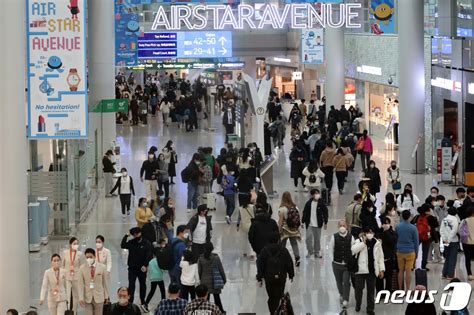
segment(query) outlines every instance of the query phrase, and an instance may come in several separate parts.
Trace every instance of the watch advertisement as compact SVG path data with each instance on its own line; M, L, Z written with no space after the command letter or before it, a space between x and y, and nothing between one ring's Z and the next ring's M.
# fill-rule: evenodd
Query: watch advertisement
M47 2L36 0L27 0L27 63L28 67L27 84L28 112L28 139L62 139L87 138L88 134L87 74L86 65L86 25L84 16L86 12L86 0L51 0Z

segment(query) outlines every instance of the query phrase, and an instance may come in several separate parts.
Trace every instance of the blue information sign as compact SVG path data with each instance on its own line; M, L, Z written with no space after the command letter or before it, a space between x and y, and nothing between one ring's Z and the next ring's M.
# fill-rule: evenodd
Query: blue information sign
M203 31L201 32L146 32L143 36L138 38L138 43L137 47L138 53L138 59L178 58L223 58L232 57L232 33L229 31Z

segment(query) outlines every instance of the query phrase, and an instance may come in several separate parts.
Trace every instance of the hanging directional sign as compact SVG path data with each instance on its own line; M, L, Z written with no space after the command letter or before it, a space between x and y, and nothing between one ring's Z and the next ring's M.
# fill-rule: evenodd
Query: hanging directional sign
M232 57L232 33L228 31L202 31L198 32L146 32L143 36L138 38L138 59L184 58L223 58Z

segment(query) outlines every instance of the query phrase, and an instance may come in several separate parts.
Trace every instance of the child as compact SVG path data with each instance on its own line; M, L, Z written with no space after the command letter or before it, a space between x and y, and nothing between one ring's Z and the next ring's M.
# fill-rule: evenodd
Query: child
M454 278L455 274L456 265L459 246L459 240L458 236L459 226L459 219L457 216L457 209L451 206L448 210L448 214L443 220L441 224L440 230L441 238L444 244L444 252L445 260L442 272L442 279L446 279L451 280Z
M223 194L226 206L226 215L225 219L228 225L229 223L230 225L232 215L235 209L235 179L234 172L232 171L227 175L223 176L222 182Z
M180 278L182 286L181 287L181 296L184 300L188 301L188 293L191 297L191 301L195 299L195 288L199 283L198 265L195 261L193 253L189 250L185 250L183 253L183 257L180 263L180 267L182 268L181 278Z
M161 299L166 299L165 288L163 277L163 270L159 267L158 262L156 257L149 262L148 271L148 276L151 283L151 288L149 293L145 301L145 306L148 308L149 303L153 297L157 286L159 287L161 295ZM166 244L166 240L160 238L159 242L159 246L163 248Z

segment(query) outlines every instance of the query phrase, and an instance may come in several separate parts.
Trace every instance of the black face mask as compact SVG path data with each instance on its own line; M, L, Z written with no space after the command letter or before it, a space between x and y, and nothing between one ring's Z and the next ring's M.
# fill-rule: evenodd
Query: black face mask
M396 165L392 165L391 167L394 171L396 169Z
M405 193L407 195L412 193L412 190L408 189L405 189L404 191L404 195Z

